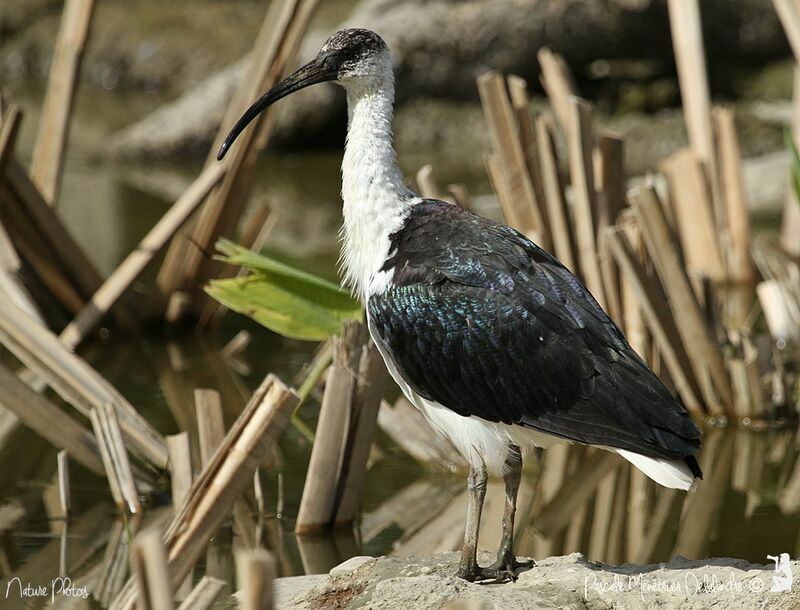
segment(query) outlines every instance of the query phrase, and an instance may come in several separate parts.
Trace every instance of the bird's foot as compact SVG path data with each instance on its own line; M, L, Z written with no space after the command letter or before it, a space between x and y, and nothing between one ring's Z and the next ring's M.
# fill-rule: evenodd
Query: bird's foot
M520 572L531 568L535 566L535 562L532 560L519 561L511 551L500 554L494 564L489 567L488 570L497 572L499 574L505 574L509 580L516 581Z
M535 564L532 560L524 561L518 561L514 555L509 553L499 557L495 563L488 567L481 567L475 562L460 565L456 575L460 578L464 579L470 582L481 582L502 583L516 581L520 571L532 568Z

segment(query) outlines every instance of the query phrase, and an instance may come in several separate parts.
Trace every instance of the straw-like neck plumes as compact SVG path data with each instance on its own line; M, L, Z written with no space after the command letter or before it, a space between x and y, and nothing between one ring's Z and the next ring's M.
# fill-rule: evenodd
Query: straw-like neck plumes
M392 139L392 125L394 94L394 85L391 65L387 58L380 74L343 82L348 98L348 132L342 166L342 194L344 205L343 245L341 262L346 282L359 297L366 301L369 295L384 289L386 274L378 273L389 253L389 236L401 227L408 210L416 199L413 193L404 186L402 173L397 165Z

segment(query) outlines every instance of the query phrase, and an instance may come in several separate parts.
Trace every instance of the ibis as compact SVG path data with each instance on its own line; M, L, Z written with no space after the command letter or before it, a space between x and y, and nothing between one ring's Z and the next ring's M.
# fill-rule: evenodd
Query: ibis
M393 148L394 73L389 47L376 33L363 29L345 29L328 38L315 58L269 90L244 113L222 145L217 158L222 159L239 134L265 108L296 91L319 82L332 81L346 89L349 127L342 162L343 222L341 264L344 281L364 303L369 331L396 383L436 430L450 439L468 463L468 507L463 548L457 574L466 580L512 580L534 562L519 562L513 550L513 527L524 455L557 442L584 443L617 453L664 487L687 490L702 474L695 456L700 448L700 432L685 409L633 350L622 333L580 281L554 257L514 229L443 201L420 197L407 187ZM504 476L505 492L502 534L496 563L485 568L477 563L476 550L488 475Z

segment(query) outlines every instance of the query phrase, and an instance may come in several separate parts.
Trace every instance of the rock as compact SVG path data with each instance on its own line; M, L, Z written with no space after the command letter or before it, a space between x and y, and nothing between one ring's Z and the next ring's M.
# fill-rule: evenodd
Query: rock
M349 559L331 569L329 573L330 576L336 578L341 577L356 570L365 564L373 560L374 558L370 556L357 556Z
M537 49L547 45L562 54L579 78L587 65L599 59L634 58L638 61L652 60L660 72L669 74L673 79L645 89L643 94L647 100L675 97L672 53L665 0L518 0L363 0L350 17L337 27L367 27L380 33L390 45L396 63L398 115L408 102L429 106L433 115L438 100L477 100L475 77L490 68L526 77L534 90L538 85ZM118 157L160 157L192 152L201 140L209 143L223 114L224 107L244 69L239 63L195 86L176 102L113 138L112 153ZM742 56L751 62L785 54L788 48L770 0L708 0L702 4L711 68L719 68L718 62L737 63ZM312 87L292 97L292 104L282 104L274 138L277 145L319 148L320 144L342 140L345 118L343 93L332 85ZM313 56L334 26L309 32L298 55L302 62ZM462 125L458 119L439 123L421 121L420 134L441 124ZM472 130L455 129L462 139L471 140ZM724 14L726 28L710 27ZM669 84L667 94L659 91Z
M680 608L689 610L712 607L763 608L787 609L800 607L800 586L789 592L771 593L775 568L735 559L721 558L690 560L678 557L666 564L613 566L589 561L580 553L540 560L535 567L520 574L518 582L502 584L472 584L454 576L458 559L457 552L424 557L402 558L381 557L336 575L301 577L309 579L290 600L282 594L276 601L275 609L366 608L377 610L407 610L411 608L483 608L489 610L518 610L534 608L583 608L596 609L619 608ZM800 575L800 562L793 560L791 567L794 574ZM488 554L482 554L480 561L487 564L494 558ZM275 586L280 589L285 579L278 579Z

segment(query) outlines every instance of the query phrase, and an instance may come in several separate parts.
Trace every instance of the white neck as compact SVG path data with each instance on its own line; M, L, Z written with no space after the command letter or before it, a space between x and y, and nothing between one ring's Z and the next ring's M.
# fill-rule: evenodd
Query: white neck
M383 76L372 79L368 82L344 82L348 98L348 133L342 165L342 195L344 206L343 244L341 261L345 281L364 302L373 294L385 289L385 274L379 272L389 252L389 236L401 227L408 210L415 202L415 195L404 186L402 173L397 165L392 140L392 124L394 93L393 78L390 65Z

